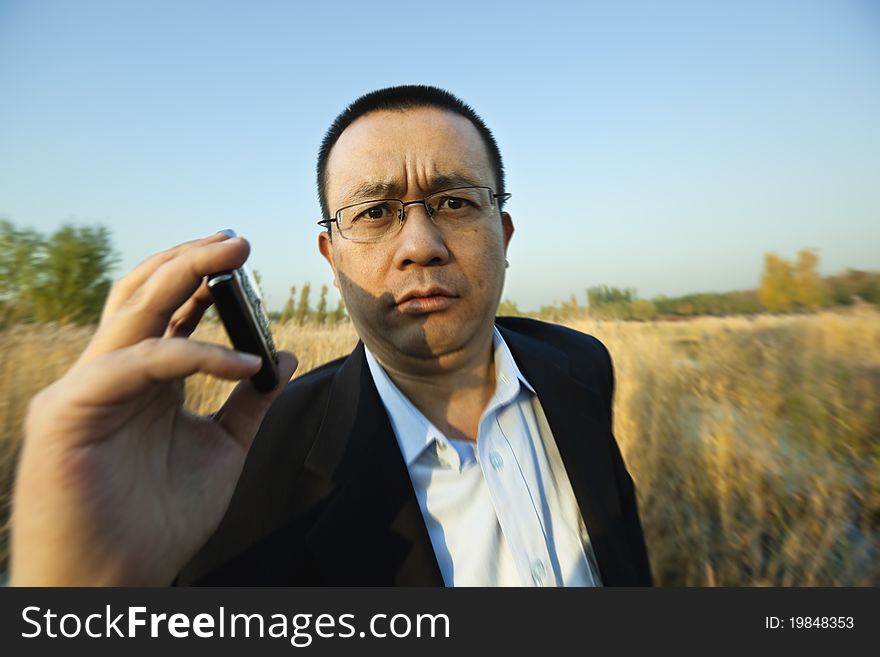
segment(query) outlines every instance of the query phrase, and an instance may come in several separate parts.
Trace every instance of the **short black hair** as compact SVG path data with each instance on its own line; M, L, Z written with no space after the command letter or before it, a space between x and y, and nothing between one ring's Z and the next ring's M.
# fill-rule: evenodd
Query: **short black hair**
M324 219L331 219L325 190L326 178L326 167L330 152L344 130L358 118L372 112L386 110L404 110L425 107L432 107L450 111L466 118L474 125L485 143L498 188L494 191L500 194L505 192L504 172L501 154L495 139L488 127L472 108L457 97L447 91L433 86L421 85L401 85L372 91L358 98L336 117L322 140L317 163L317 179L318 195L322 213Z

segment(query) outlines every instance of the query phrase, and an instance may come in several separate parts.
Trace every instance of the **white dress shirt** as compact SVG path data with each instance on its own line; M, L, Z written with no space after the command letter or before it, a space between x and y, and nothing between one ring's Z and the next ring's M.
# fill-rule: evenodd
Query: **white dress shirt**
M584 522L537 394L519 369L496 326L494 333L495 392L481 415L476 442L445 437L399 390L369 350L365 349L370 372L387 411L413 485L446 586L601 586L601 581Z

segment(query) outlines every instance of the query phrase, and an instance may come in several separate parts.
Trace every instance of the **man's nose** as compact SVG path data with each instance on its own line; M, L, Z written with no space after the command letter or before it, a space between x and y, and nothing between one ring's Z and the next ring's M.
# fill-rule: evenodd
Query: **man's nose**
M397 244L397 258L398 266L405 267L412 263L424 266L444 264L449 260L449 253L442 232L432 219L425 205L414 203L404 207L404 223L396 238Z

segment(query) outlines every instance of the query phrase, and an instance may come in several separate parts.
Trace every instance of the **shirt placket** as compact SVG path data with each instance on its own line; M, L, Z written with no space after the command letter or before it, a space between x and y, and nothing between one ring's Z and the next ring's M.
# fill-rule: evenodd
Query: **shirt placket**
M515 454L501 427L497 413L492 415L486 425L486 431L481 433L477 446L481 466L501 528L515 561L524 585L543 586L557 586L553 572L544 529L538 511L530 493L528 485Z

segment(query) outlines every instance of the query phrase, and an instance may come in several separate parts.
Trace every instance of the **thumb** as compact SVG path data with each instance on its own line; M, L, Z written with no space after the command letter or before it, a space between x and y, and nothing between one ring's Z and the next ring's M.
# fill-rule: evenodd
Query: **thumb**
M221 408L211 418L247 450L250 446L265 415L273 401L279 396L297 368L299 362L291 352L279 351L278 356L278 367L279 383L275 389L269 393L259 393L248 379L243 380L237 384Z

